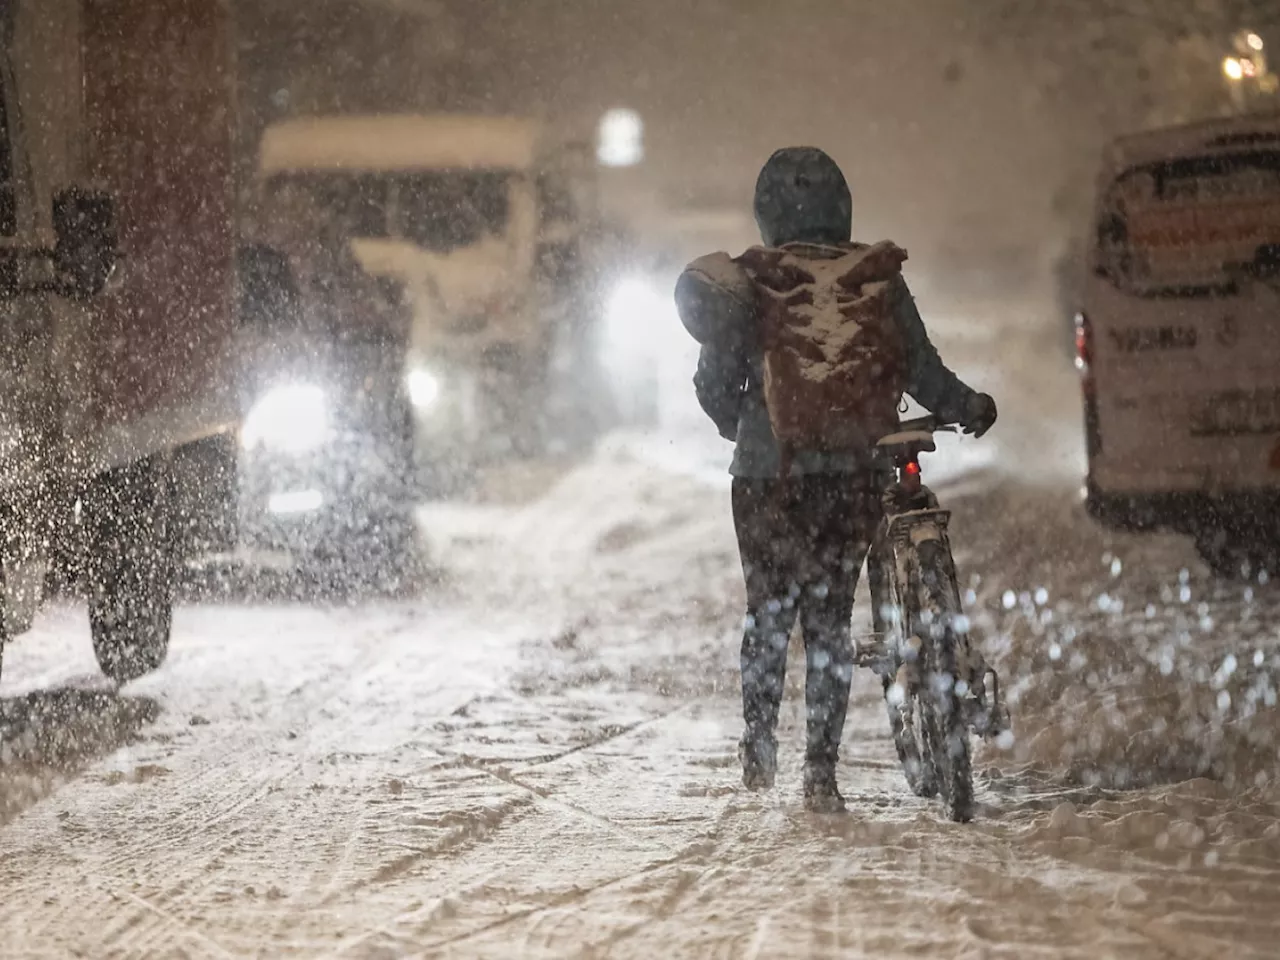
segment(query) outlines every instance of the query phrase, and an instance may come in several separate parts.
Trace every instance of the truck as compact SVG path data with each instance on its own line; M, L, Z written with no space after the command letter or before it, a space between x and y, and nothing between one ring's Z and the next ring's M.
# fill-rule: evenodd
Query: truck
M537 450L545 439L552 363L581 307L582 274L572 208L573 163L548 163L544 135L535 122L520 117L388 114L312 116L281 121L264 132L259 166L265 197L303 188L325 207L350 239L353 252L368 274L401 283L411 312L403 378L412 411L416 475L430 491L453 487L480 464Z
M59 548L80 551L93 650L104 673L121 683L158 668L168 651L177 572L185 545L202 524L200 507L228 478L205 467L236 429L235 372L233 129L235 118L232 23L228 5L197 0L3 0L0 11L0 339L0 646L29 627L40 603L51 554Z

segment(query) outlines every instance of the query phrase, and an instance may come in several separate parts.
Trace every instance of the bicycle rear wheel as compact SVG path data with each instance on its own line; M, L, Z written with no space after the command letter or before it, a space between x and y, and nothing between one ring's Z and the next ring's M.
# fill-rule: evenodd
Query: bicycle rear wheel
M966 681L959 673L959 645L962 641L956 630L956 620L962 612L950 552L944 540L922 542L918 547L908 598L908 630L923 641L922 658L922 676L917 703L927 756L931 762L948 820L967 823L972 818L974 803L969 731L956 684Z

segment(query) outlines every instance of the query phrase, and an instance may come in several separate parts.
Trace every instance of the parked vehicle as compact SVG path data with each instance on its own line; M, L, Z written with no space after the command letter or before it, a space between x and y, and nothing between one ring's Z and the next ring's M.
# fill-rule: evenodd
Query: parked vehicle
M201 524L201 505L224 478L198 467L207 452L235 430L234 368L232 131L235 115L230 14L226 5L192 0L11 0L1 8L0 131L0 409L0 573L0 644L31 625L53 550L82 555L94 650L104 673L122 682L158 667L168 648L175 574L186 541Z
M1280 552L1280 309L1280 113L1160 130L1120 139L1107 150L1100 179L1089 265L1077 327L1078 365L1082 373L1088 460L1087 498L1090 511L1106 524L1139 529L1166 528L1192 535L1203 558L1220 574L1275 564Z

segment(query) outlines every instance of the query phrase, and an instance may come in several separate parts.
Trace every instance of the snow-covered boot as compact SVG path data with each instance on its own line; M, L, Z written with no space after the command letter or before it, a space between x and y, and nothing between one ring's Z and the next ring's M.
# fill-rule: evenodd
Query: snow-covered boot
M775 738L768 736L757 736L746 732L739 743L738 753L743 769L743 784L748 790L757 791L771 789L775 783L777 750Z
M846 806L837 784L835 763L824 761L817 762L809 761L805 764L803 778L804 806L807 810L814 813L833 814L845 812Z

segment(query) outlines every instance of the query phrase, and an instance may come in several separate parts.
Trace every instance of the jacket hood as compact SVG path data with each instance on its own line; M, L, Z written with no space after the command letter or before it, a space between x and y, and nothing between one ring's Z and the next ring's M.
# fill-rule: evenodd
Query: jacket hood
M763 242L770 248L798 242L834 244L849 241L852 227L852 200L848 185L838 165L822 150L812 147L788 147L776 151L763 166L756 183L754 202L754 214Z

